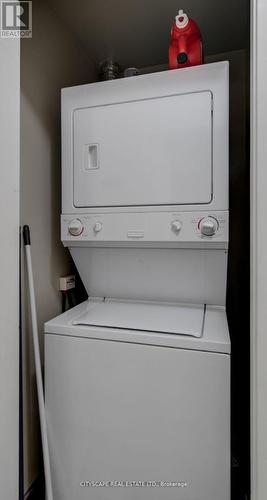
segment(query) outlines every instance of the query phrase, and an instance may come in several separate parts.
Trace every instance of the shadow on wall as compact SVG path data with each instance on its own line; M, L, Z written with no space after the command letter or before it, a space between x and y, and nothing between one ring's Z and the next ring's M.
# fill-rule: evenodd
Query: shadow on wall
M231 401L232 411L232 495L235 500L243 500L250 490L250 246L249 231L250 209L250 177L249 124L249 54L245 51L238 51L227 54L227 58L230 62L230 153L229 186L229 256L227 298L227 312L231 339L232 359L232 397Z

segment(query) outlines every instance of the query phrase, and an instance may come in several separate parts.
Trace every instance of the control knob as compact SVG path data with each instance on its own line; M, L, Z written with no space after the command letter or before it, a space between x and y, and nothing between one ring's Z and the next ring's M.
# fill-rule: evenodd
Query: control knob
M178 220L173 220L171 223L171 228L175 233L179 233L182 227L182 223Z
M95 233L97 233L101 231L102 227L102 222L99 221L95 222L95 223L93 228Z
M209 217L204 217L199 223L199 228L202 235L207 236L212 236L215 234L219 227L219 225L218 221L214 217L208 216Z
M82 222L78 219L74 219L70 221L68 225L68 229L69 233L73 236L78 236L82 233L84 228Z

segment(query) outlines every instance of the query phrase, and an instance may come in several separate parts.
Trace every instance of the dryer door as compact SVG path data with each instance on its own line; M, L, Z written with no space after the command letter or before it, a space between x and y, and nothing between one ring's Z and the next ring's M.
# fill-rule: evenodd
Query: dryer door
M75 110L73 114L74 148L74 206L79 207L108 207L174 205L191 204L208 204L212 198L212 95L210 91L205 91L185 94L107 105L96 106Z

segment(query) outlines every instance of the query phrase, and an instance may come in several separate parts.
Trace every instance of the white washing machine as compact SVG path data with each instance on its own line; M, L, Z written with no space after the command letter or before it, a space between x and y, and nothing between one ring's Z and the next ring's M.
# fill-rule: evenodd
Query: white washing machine
M209 65L65 89L62 95L62 169L63 177L62 242L69 248L89 296L89 300L45 324L45 380L46 406L54 495L57 500L153 500L169 499L188 500L230 500L230 343L225 308L228 237L228 63L218 63Z

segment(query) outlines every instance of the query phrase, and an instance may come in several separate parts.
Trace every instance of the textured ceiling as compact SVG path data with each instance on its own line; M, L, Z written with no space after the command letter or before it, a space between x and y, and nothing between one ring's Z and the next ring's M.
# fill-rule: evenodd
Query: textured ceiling
M249 0L186 0L177 3L177 0L50 0L50 5L68 26L73 33L88 52L91 59L97 64L104 60L111 59L118 61L122 66L147 66L167 63L170 28L175 15L179 8L183 8L187 13L197 21L203 34L204 52L208 55L247 47L249 42Z

